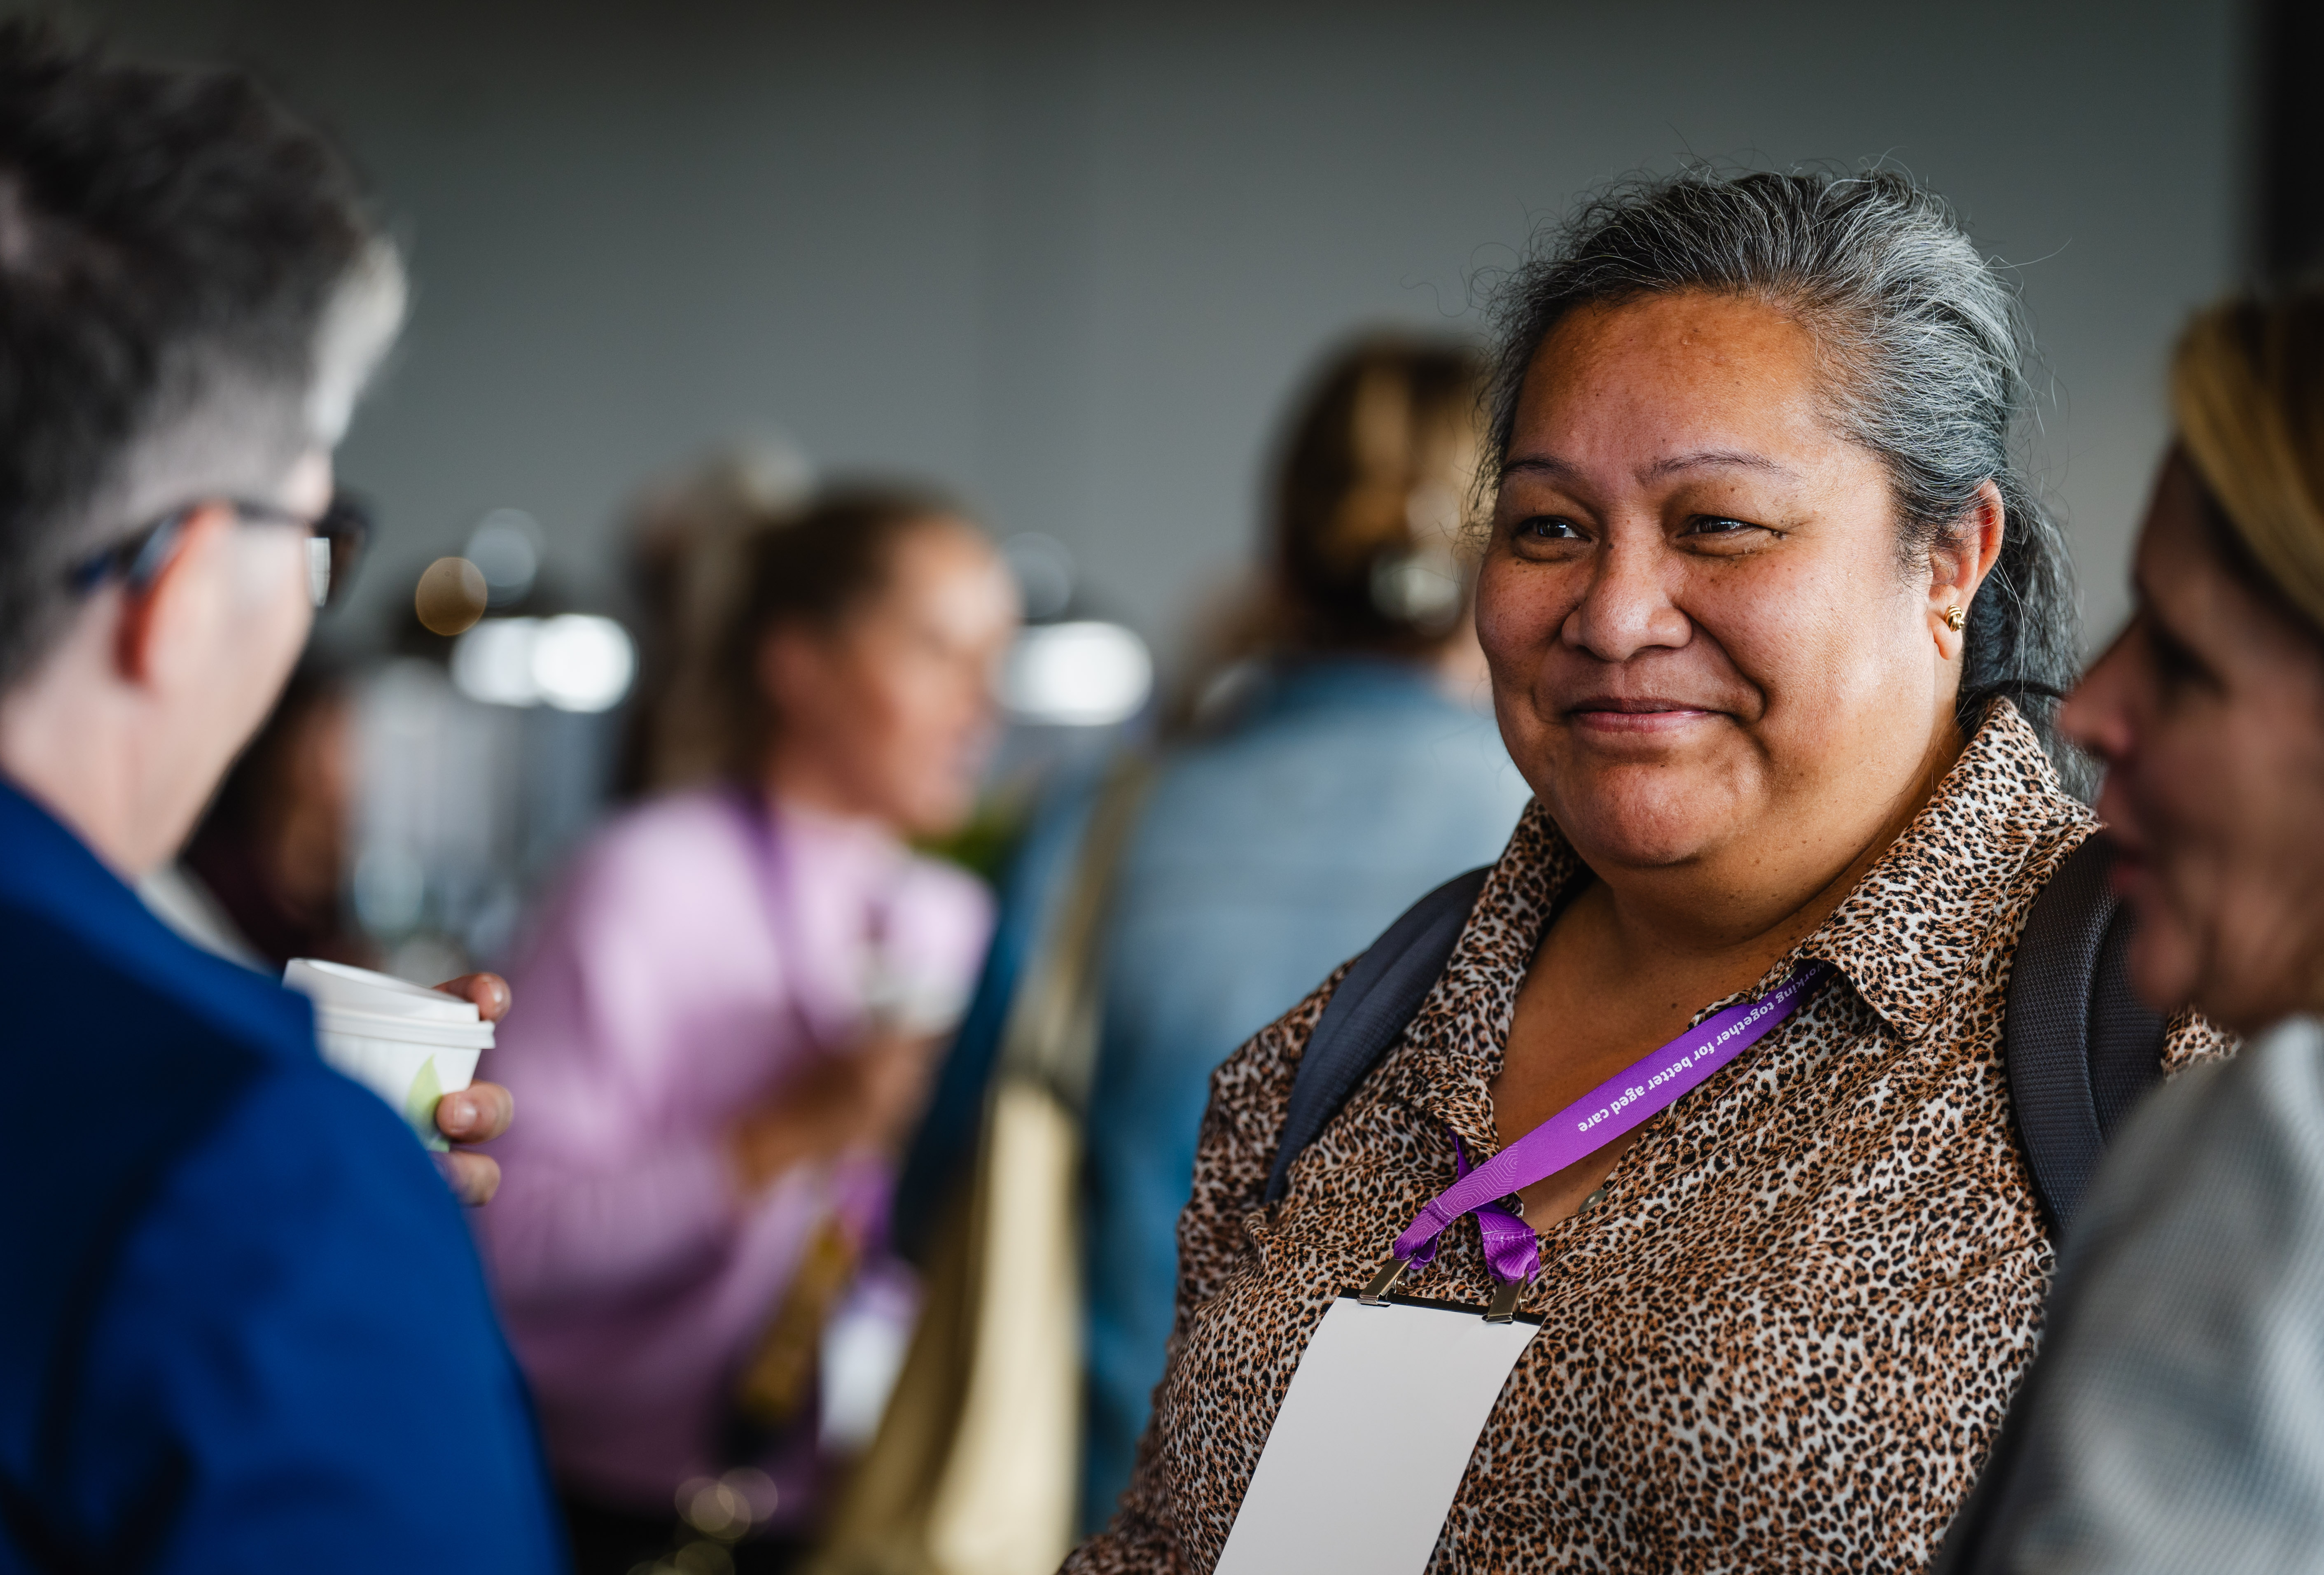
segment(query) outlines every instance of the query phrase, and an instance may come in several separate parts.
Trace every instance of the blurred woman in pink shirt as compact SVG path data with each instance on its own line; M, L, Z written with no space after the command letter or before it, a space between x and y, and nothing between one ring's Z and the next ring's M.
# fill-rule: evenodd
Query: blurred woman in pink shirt
M689 1518L715 1531L753 1524L763 1535L733 1550L744 1569L769 1565L811 1521L817 1488L816 1359L824 1324L880 1243L891 1151L917 1113L932 1050L965 1003L991 926L986 890L967 874L910 852L902 839L954 830L968 815L992 723L992 675L1018 622L1013 586L984 536L933 498L867 490L835 495L745 537L717 673L735 743L727 781L651 800L600 833L543 911L512 977L526 1011L503 1028L486 1074L513 1089L525 1118L498 1148L505 1182L480 1231L512 1342L532 1383L582 1569L622 1571L670 1549L674 1499L703 1498Z

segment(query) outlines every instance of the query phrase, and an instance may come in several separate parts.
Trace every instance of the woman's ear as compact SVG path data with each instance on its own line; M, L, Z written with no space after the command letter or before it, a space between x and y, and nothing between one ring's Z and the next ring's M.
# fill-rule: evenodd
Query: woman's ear
M230 610L215 604L230 586L229 566L221 561L231 547L236 521L230 509L221 504L207 504L192 511L185 520L165 560L143 586L124 587L115 653L117 676L131 684L148 687L176 676L199 644L232 616Z
M798 719L812 709L831 681L831 655L827 640L818 631L788 622L769 631L760 640L754 671L758 694L772 717Z
M2006 508L1997 485L1989 479L1980 485L1967 512L1929 548L1928 614L1932 632L1943 660L1960 660L1964 646L1968 614L1974 597L2000 555L2007 526Z
M780 713L787 695L795 693L799 681L800 655L795 631L779 627L761 636L753 665L754 686L761 701L772 712Z

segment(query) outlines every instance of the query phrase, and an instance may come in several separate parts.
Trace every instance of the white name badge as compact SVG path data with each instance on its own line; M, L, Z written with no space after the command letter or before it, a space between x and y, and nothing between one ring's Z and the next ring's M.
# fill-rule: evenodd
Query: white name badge
M1537 1317L1488 1323L1478 1308L1397 1296L1370 1306L1348 1292L1329 1307L1298 1364L1219 1561L1216 1575L1286 1575L1287 1571L1330 1570L1340 1575L1422 1575L1481 1432L1514 1365L1540 1329Z

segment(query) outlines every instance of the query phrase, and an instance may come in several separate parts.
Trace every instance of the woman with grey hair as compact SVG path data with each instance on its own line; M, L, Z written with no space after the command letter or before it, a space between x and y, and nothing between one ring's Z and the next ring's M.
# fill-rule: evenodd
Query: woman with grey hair
M1410 1362L1471 1338L1478 1307L1539 1328L1474 1396L1482 1426L1439 1460L1451 1498L1349 1494L1344 1514L1411 1519L1432 1570L1885 1570L1922 1568L1967 1490L2035 1342L2054 1247L2014 1135L1999 1040L2012 953L2034 897L2096 824L2047 752L2046 699L2069 677L2074 631L2063 547L2010 454L2026 396L2015 298L1938 199L1899 175L1688 174L1600 198L1506 291L1487 474L1494 493L1476 604L1502 734L1536 799L1476 893L1433 992L1316 1138L1278 1162L1297 1071L1345 970L1233 1056L1216 1075L1181 1241L1177 1323L1137 1478L1111 1526L1068 1564L1082 1572L1249 1566L1230 1542L1313 1462L1316 1395L1348 1378L1316 1331L1331 1316L1360 1343L1451 1303L1471 1311L1397 1348ZM1379 1361L1359 1380L1370 1412L1411 1417L1408 1394L1450 1379ZM2167 1032L2166 1066L2218 1051L2219 1036L2189 1018Z

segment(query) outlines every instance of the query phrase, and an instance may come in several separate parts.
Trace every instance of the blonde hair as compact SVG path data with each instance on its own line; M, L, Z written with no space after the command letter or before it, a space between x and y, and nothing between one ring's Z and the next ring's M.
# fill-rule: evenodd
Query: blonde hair
M2316 631L2324 633L2324 292L2310 288L2270 302L2245 297L2207 309L2192 321L2178 344L2172 375L2172 407L2181 449L2217 506L2215 512L2258 578Z

